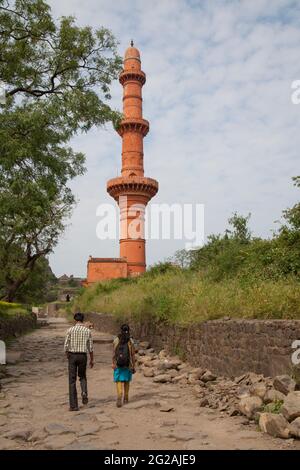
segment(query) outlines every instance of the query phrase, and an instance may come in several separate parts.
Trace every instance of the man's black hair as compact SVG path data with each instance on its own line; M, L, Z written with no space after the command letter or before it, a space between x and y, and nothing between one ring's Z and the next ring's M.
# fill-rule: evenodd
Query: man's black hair
M84 314L77 312L76 314L75 312L74 319L75 321L79 322L83 322L84 320Z

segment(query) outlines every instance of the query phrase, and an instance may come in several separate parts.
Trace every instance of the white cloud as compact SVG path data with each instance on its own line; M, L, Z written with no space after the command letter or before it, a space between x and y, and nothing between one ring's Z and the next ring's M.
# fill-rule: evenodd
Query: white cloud
M299 174L300 120L300 106L293 105L290 98L292 81L300 78L299 54L300 32L300 6L298 2L286 0L225 1L157 0L150 2L139 0L90 0L86 2L75 0L50 0L55 16L74 14L80 24L109 27L120 41L119 54L123 54L132 37L141 51L143 69L147 75L147 82L143 90L145 118L150 120L151 131L144 141L145 174L159 180L160 191L154 202L190 202L206 204L205 234L220 232L226 228L226 221L233 211L252 214L251 228L257 235L268 236L282 210L296 201L297 193L291 183L291 176ZM97 129L74 140L74 146L87 155L87 174L77 179L72 187L80 200L71 220L72 225L51 257L51 263L57 275L64 272L85 275L86 263L89 254L96 256L118 256L118 242L100 242L95 234L97 220L95 214L97 204L111 201L106 192L106 180L119 173L121 161L121 140L112 129L102 130ZM185 243L149 241L147 255L149 264L164 258ZM121 107L122 87L116 82L112 88L112 106Z

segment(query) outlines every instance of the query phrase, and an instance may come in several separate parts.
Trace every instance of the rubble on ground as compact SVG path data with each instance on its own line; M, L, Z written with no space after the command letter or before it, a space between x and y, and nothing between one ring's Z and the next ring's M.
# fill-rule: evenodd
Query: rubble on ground
M229 416L244 415L246 423L257 422L261 431L275 437L284 439L293 438L300 438L300 387L290 375L281 375L273 378L250 372L231 379L227 377L218 376L208 369L199 367L193 367L176 356L170 356L165 349L156 353L149 342L144 341L139 343L136 356L137 366L143 375L158 383L178 384L183 387L192 386L194 394L199 400L199 406L219 410L221 414L227 413Z

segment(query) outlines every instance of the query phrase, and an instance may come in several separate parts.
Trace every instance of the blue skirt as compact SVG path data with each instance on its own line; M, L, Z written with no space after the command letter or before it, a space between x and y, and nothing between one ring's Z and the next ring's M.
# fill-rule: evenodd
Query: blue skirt
M130 369L126 367L122 368L118 367L115 369L114 370L114 382L130 382L132 379L132 373Z

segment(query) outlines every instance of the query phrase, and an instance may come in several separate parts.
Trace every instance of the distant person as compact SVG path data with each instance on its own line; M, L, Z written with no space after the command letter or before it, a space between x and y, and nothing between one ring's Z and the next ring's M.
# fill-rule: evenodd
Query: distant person
M93 342L90 329L83 324L84 316L82 313L75 313L74 318L75 322L75 326L71 327L67 332L64 347L64 349L68 359L69 373L69 393L70 411L78 411L78 404L76 382L77 374L79 378L81 388L82 402L84 405L88 404L88 396L86 372L87 362L87 352L90 356L90 366L92 369L94 364L93 351Z
M66 296L66 302L70 302L70 296L68 293Z
M127 324L123 324L119 335L114 339L113 346L114 350L113 355L112 367L114 371L114 382L116 383L117 391L117 407L121 407L123 403L128 403L129 397L129 391L130 381L132 380L132 376L135 372L135 349L133 341L130 335L130 329Z

